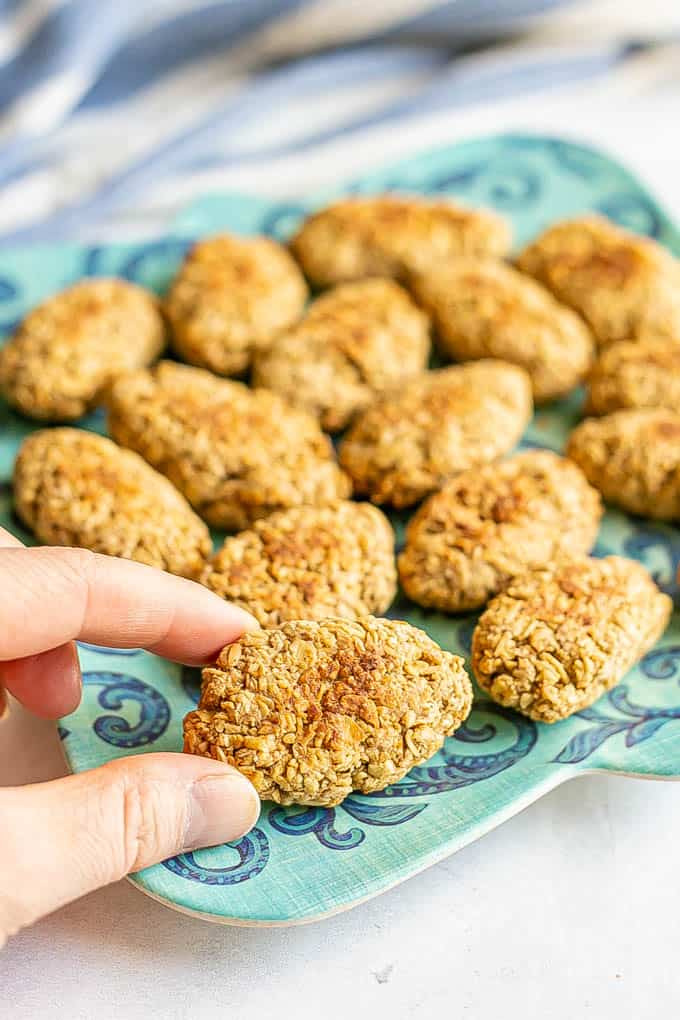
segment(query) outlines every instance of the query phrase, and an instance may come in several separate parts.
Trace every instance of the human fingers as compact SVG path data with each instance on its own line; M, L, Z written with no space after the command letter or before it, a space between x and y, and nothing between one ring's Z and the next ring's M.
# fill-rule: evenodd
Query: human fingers
M252 784L231 766L198 756L166 753L141 755L118 760L88 772L38 785L0 790L0 936L0 946L8 936L65 903L179 852L236 840L245 834L257 821L260 801Z

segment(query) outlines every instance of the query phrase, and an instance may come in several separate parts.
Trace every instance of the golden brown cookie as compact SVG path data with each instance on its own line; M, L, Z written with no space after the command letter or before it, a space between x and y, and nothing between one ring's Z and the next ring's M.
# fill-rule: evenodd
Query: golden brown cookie
M562 302L581 314L591 328L600 346L619 340L648 336L664 336L677 340L680 336L680 264L670 253L655 242L624 230L605 218L594 215L558 223L548 229L523 250L517 261L520 270L538 279Z
M310 281L320 287L371 276L383 276L403 279L410 271L422 271L450 255L473 254L506 255L511 243L511 230L508 222L492 210L467 208L447 199L430 199L415 195L384 194L342 199L322 209L306 219L290 242L292 250Z
M262 798L283 804L336 805L353 791L370 794L398 781L413 767L430 758L469 715L473 692L461 658L442 650L423 632L404 622L367 617L360 621L334 620L288 622L279 629L251 632L223 650L215 667L204 669L199 709L188 714L184 724L184 751L205 755L233 765L252 781Z
M512 448L520 438L530 418L532 408L530 380L524 371L513 365L493 360L482 360L426 373L369 407L355 422L340 445L340 463L352 479L358 493L368 495L375 503L390 503L398 508L412 505L443 485L449 478L467 469L491 462Z
M601 418L587 419L572 432L568 442L567 455L579 465L588 479L601 493L605 500L632 513L662 520L680 520L680 414L664 410L642 409L618 411Z
M118 381L111 389L109 430L117 442L140 453L148 462L170 478L204 519L215 526L231 530L245 529L254 520L290 506L322 505L350 495L351 485L337 464L331 443L313 418L290 407L276 395L264 390L252 390L241 383L220 379L203 370L165 361L150 372L140 372Z
M229 538L206 567L200 581L223 598L248 610L263 627L279 626L289 620L315 620L332 617L353 619L384 612L392 602L396 591L396 572L394 554L394 534L390 523L381 511L367 503L341 501L327 507L294 507L255 522L252 528Z
M517 710L535 720L550 723L563 719L592 704L599 696L617 684L665 631L673 607L670 597L660 592L643 566L637 562L613 556L602 559L584 559L563 563L553 568L529 572L513 579L504 591L490 602L473 634L472 663L477 682L498 703Z
M531 378L534 398L538 403L565 395L582 382L593 358L594 342L589 330L580 317L570 309L558 303L546 289L530 278L498 260L481 256L465 256L451 259L411 278L411 289L422 306L432 315L440 350L457 362L489 357L502 359L525 369Z
M588 382L588 396L585 410L588 415L603 415L622 409L649 408L665 408L672 411L680 411L680 344L663 338L651 338L628 341L621 341L611 345L603 351L591 369Z
M291 331L283 334L268 348L255 357L253 383L277 392L291 403L319 418L324 429L334 431L344 428L355 414L370 404L379 395L426 369L430 346L428 318L397 283L385 279L371 279L341 285L327 292L311 304L304 320Z
M22 444L14 469L14 501L18 516L42 543L52 545L81 547L97 552L134 560L187 577L196 577L203 568L212 548L208 529L173 485L135 453L122 449L108 439L82 429L57 428L33 432Z
M155 296L132 283L117 279L88 279L48 298L29 313L0 353L0 389L7 402L30 418L49 421L70 421L78 419L99 403L108 384L119 375L147 366L159 356L165 344L164 325Z
M301 317L307 297L307 288L300 270L286 249L269 238L220 235L199 242L193 246L175 277L165 301L165 310L172 328L173 347L184 360L222 375L240 375L246 371L256 350L267 345L282 331L289 328Z
M506 585L511 578L531 568L545 567L562 558L582 556L590 551L595 541L602 512L600 497L573 463L551 452L531 450L501 462L462 472L426 501L407 526L405 550L399 557L399 577L407 597L427 608L456 612L478 608Z

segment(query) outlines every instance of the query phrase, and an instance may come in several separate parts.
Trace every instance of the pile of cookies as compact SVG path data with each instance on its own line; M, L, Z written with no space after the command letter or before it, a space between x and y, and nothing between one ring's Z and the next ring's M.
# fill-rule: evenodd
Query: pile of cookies
M307 218L286 248L267 238L215 237L194 244L163 300L124 280L85 280L47 300L27 316L0 353L0 390L23 415L60 426L31 433L20 449L14 473L15 511L41 541L128 557L196 580L254 614L262 629L225 648L216 664L204 670L201 702L185 721L185 749L232 763L250 777L262 795L280 803L335 805L352 791L380 791L436 752L470 712L473 689L463 663L410 624L383 618L400 585L412 602L446 614L483 610L473 636L472 667L477 683L495 700L544 723L566 718L615 685L664 632L673 606L640 564L619 557L591 558L605 500L642 516L680 521L680 263L662 248L595 215L555 224L510 261L511 230L496 213L409 195L343 199ZM512 454L537 405L566 395L585 383L587 419L571 433L565 458L542 449ZM109 439L69 425L94 407L106 406ZM380 507L414 511L398 558L392 525ZM208 525L230 533L214 554ZM168 342L175 360L158 361Z

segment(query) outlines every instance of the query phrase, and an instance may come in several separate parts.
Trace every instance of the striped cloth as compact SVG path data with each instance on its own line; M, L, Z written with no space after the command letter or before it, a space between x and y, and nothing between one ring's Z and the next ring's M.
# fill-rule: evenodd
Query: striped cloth
M607 0L210 0L0 0L0 236L4 241L47 240L108 233L132 212L153 208L167 217L193 196L236 176L246 191L252 169L265 167L288 154L310 152L329 141L394 124L394 131L407 130L418 116L489 104L519 95L600 79L680 35L680 4L673 0L628 5ZM638 9L632 16L620 10L629 6Z

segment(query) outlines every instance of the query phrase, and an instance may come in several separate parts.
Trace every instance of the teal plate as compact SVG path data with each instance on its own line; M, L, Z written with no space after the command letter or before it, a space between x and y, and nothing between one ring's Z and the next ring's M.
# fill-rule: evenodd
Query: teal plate
M134 875L132 881L149 894L173 907L216 921L239 924L288 924L316 919L344 910L393 886L470 843L560 783L584 771L607 771L659 778L680 776L680 614L676 613L665 637L621 683L589 709L555 726L537 724L478 697L469 720L433 759L378 795L349 797L336 809L293 809L264 804L258 826L239 842L176 857ZM631 229L653 236L680 256L680 234L636 179L598 151L558 139L509 135L477 140L429 152L364 177L337 192L373 192L391 188L456 195L467 202L492 206L512 219L519 244L557 218L596 209ZM264 232L284 239L307 210L332 195L331 191L304 204L279 203L232 194L201 199L181 216L170 236L151 243L89 247L65 245L0 252L0 326L5 334L36 300L84 275L115 273L162 291L192 238L224 228L244 233ZM81 706L59 727L65 753L75 772L133 753L181 749L182 718L198 698L198 674L139 651L80 646L85 694ZM672 528L610 511L601 528L596 555L617 552L643 561L663 589L677 596L675 580L680 559L680 533ZM445 648L468 655L475 616L450 617L423 611L400 599L389 613L424 628ZM0 521L25 541L31 541L12 517L9 482L16 446L31 427L0 405ZM579 411L579 397L538 412L523 443L559 450ZM81 425L101 431L103 418L94 414Z

